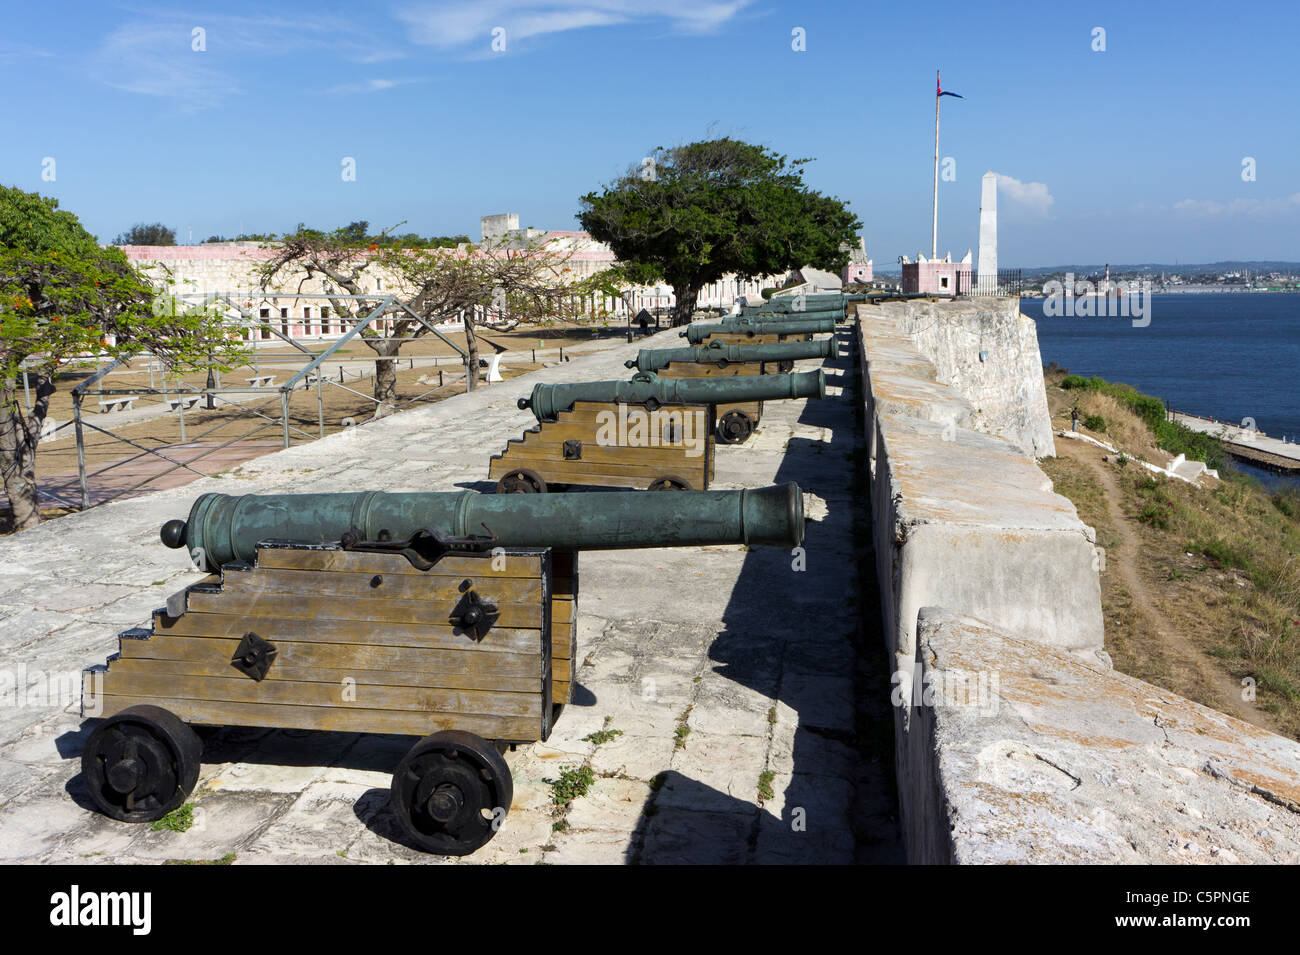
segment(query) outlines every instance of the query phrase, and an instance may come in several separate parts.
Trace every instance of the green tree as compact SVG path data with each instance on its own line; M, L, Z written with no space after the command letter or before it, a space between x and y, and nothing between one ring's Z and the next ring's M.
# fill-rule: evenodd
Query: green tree
M153 352L176 372L206 364L209 352L221 367L238 358L239 348L217 316L180 309L157 297L153 286L129 264L120 248L101 248L72 213L58 209L57 200L7 187L0 187L0 467L16 530L39 524L36 478L36 452L45 428L48 409L62 365L99 354L124 359L145 350ZM22 376L25 365L33 399L32 412L25 411Z
M807 265L837 271L844 266L862 223L839 200L808 189L802 181L802 166L811 160L790 160L763 147L727 138L660 149L614 182L581 198L580 223L596 239L608 243L620 261L640 266L647 274L672 286L675 295L674 324L689 323L701 288L731 273L749 279Z
M176 242L176 232L161 223L155 223L149 224L139 223L134 225L124 233L120 234L114 241L113 245L124 246L138 245L143 246L174 246Z

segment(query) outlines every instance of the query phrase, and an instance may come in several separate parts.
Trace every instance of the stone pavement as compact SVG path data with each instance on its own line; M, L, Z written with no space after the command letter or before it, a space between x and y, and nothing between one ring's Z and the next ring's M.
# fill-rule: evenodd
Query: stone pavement
M843 335L845 355L828 363L828 399L767 403L761 430L744 446L719 448L716 488L732 488L796 480L806 493L806 571L785 550L736 546L585 553L582 557L578 690L549 739L506 754L515 780L515 804L495 840L462 861L429 856L403 846L388 805L390 772L414 740L406 737L232 728L206 729L202 772L193 798L195 824L184 833L118 823L90 811L79 777L80 750L91 727L78 717L79 671L116 651L119 630L143 624L168 595L198 578L183 553L160 546L157 529L204 492L487 490L487 458L534 421L514 404L535 382L628 377L622 363L648 342L617 345L523 377L247 462L231 473L71 515L0 542L0 859L23 862L213 860L247 863L598 863L902 861L895 806L887 666L871 589L870 517L865 505L859 403L840 394L857 386ZM554 805L552 783L564 769L591 768L595 784L565 807ZM670 330L648 341L651 348L681 344ZM603 728L618 732L601 744L585 739Z
M190 442L155 447L156 454L140 451L88 467L87 491L92 507L125 493L136 497L160 489L187 486L199 477L226 471L246 461L283 448L281 440L245 440L232 443L214 442ZM43 506L52 502L78 504L81 498L79 473L74 470L40 475L39 493L44 497ZM7 495L0 492L0 501L8 502Z

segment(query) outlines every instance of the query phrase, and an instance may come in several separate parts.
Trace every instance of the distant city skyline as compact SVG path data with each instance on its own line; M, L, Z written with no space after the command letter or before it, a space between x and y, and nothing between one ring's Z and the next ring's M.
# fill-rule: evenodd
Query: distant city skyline
M843 2L810 5L752 0L504 0L474 4L399 2L365 6L232 3L173 12L162 6L79 3L7 7L0 70L6 89L0 183L55 197L105 243L136 223L160 221L176 230L178 241L291 230L298 222L329 229L356 220L426 235L477 234L480 215L515 211L525 227L573 229L579 196L618 176L657 146L730 135L815 161L805 168L809 185L852 203L877 270L896 269L897 256L929 251L935 69L963 98L943 101L938 252L959 258L977 245L980 179L990 169L999 175L999 264L1041 268L1071 262L1300 260L1300 134L1283 91L1295 89L1293 31L1267 28L1295 16L1289 4L1265 1L1226 18L1220 8L1102 3L1064 11L1027 3L994 5L978 17L967 3L878 8Z

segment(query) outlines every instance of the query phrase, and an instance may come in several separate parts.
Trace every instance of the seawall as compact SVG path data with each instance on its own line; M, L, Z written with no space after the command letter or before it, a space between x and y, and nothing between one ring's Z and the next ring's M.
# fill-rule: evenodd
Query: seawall
M1054 453L1034 323L1020 314L1016 299L980 299L945 303L912 301L857 306L883 631L895 665L893 692L899 801L908 858L914 862L1278 862L1300 860L1300 745L1114 671L1104 650L1099 573L1104 565L1093 533L1037 466L1034 458Z

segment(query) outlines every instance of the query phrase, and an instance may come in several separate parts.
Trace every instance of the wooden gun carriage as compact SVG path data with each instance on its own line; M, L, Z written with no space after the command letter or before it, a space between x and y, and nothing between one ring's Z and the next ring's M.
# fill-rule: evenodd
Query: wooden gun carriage
M489 477L497 481L497 493L545 493L552 483L659 490L706 490L713 477L718 404L825 396L824 375L820 370L798 374L704 378L661 378L650 372L639 372L630 380L535 386L530 398L520 399L519 407L532 409L539 423L490 459Z
M514 786L502 753L509 745L547 739L562 705L571 699L575 679L579 550L735 543L797 545L803 537L802 495L794 484L742 491L702 492L672 498L608 493L507 498L470 492L439 494L202 495L185 521L169 521L162 530L164 544L185 549L214 573L178 593L153 615L153 627L123 632L118 653L83 673L83 716L101 718L82 755L83 780L93 804L112 818L133 823L158 819L183 803L197 782L202 745L189 723L411 735L420 738L395 768L391 791L393 810L411 846L439 854L466 855L491 840L510 809Z

